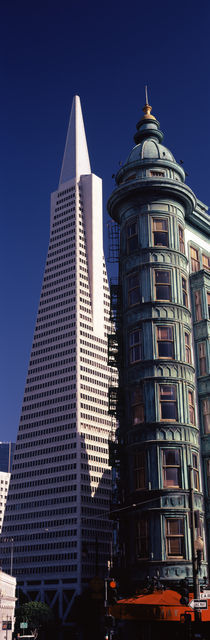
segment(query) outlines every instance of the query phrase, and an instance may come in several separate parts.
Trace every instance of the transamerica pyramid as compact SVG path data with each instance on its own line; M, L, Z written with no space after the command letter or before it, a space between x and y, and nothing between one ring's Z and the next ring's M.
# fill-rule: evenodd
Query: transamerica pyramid
M108 443L114 420L108 413L108 385L114 370L107 366L107 336L111 331L109 307L109 289L103 251L102 224L102 181L91 170L79 96L74 96L58 190L51 195L50 239L25 389L2 534L3 569L9 572L12 552L13 560L13 574L26 597L30 599L44 600L52 606L64 623L68 623L75 594L79 593L97 573L102 577L107 575L107 564L110 557L111 527L107 515L110 507L111 471L109 466Z

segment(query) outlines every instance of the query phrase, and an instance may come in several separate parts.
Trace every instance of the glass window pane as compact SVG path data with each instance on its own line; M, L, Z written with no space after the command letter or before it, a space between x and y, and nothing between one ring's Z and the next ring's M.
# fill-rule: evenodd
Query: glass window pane
M169 403L163 403L161 409L161 415L162 419L176 420L177 414L176 407L173 403L167 404Z
M155 271L156 281L158 283L170 283L170 272L168 271L161 270L157 270Z
M172 400L176 399L176 387L173 385L160 385L160 389L161 399L172 399Z
M158 354L160 357L164 357L169 358L169 357L173 358L174 352L173 346L173 342L159 342L158 345Z

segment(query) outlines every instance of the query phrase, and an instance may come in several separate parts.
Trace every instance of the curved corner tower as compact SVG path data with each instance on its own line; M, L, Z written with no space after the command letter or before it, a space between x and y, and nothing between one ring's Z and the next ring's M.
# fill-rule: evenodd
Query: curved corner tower
M183 168L177 164L172 154L162 143L163 134L155 117L151 115L151 107L146 104L134 138L136 144L116 176L116 187L108 202L108 213L120 226L119 303L121 308L119 328L120 368L120 428L120 462L119 520L120 524L119 549L121 580L125 576L127 586L141 586L147 577L159 576L164 584L175 586L186 576L191 583L193 576L192 558L195 553L194 543L204 539L204 520L200 465L198 411L196 401L195 371L192 344L192 321L188 286L189 276L186 237L185 232L186 224L197 205L196 197L185 183L185 174ZM201 577L207 573L204 543ZM192 509L194 513L192 534Z

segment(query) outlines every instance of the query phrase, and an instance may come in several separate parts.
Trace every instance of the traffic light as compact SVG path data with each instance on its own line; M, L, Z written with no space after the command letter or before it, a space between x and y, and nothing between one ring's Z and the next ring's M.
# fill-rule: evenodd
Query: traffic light
M108 604L112 605L116 603L118 598L117 591L117 584L115 579L109 579L107 583L107 596Z
M182 580L181 579L179 589L181 596L180 600L180 604L187 606L189 602L189 586L188 581L186 578Z

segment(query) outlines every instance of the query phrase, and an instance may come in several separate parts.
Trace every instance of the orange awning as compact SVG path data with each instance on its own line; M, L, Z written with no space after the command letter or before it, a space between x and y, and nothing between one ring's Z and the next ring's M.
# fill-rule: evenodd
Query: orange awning
M110 614L119 619L130 620L163 620L180 622L180 616L187 612L192 614L192 620L194 620L194 610L188 606L180 604L181 594L172 590L159 590L149 594L141 594L131 598L119 600L116 604L109 608ZM209 603L209 607L202 611L202 621L210 621L210 600ZM189 595L189 601L194 599L193 593Z

